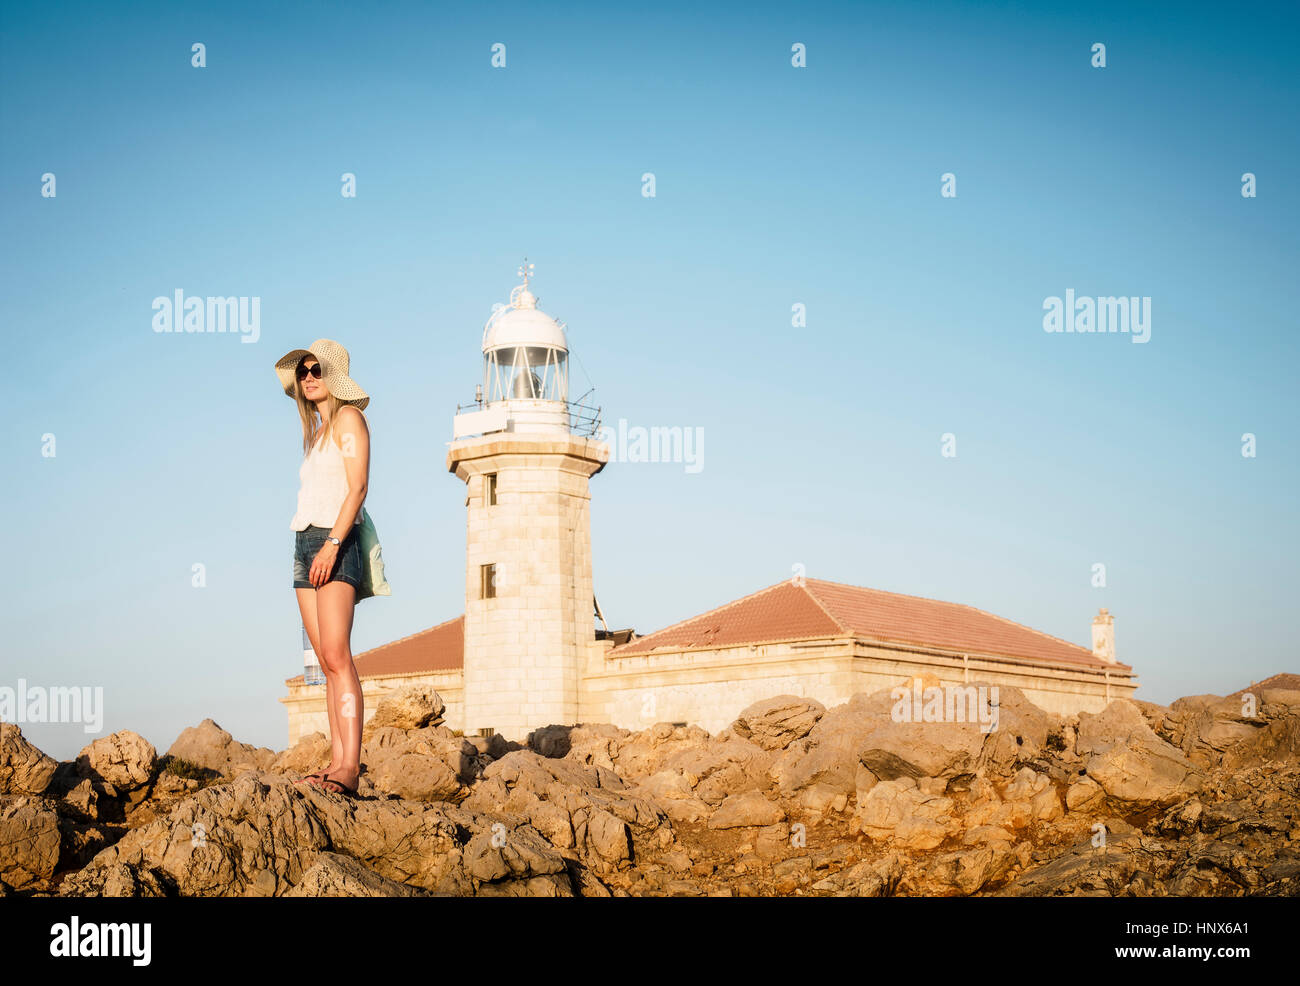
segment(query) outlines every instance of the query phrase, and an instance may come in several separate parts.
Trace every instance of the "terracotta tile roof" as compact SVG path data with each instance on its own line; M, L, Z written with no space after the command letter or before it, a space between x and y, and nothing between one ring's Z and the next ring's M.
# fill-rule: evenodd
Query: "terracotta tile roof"
M436 671L457 670L463 667L463 631L464 619L463 615L427 629L355 655L354 660L360 678L389 675L423 673ZM285 683L302 683L302 674L290 679Z
M1239 690L1226 697L1240 697L1247 691L1256 691L1262 689L1300 690L1300 675L1292 673L1279 673L1245 688Z
M643 654L659 649L707 648L790 641L832 636L850 636L878 642L931 647L983 655L1015 657L1053 664L1070 664L1131 670L1131 665L1102 663L1091 650L970 606L815 579L806 579L798 586L787 580L703 614L611 649L609 657Z

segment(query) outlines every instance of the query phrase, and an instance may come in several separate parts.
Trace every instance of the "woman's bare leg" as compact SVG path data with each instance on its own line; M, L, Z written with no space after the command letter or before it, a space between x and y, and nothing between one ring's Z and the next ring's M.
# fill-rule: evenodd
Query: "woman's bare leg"
M328 699L333 715L331 728L341 743L340 761L331 776L349 787L354 787L359 780L362 723L364 710L360 683L352 657L350 637L354 617L356 589L344 581L332 581L316 589L316 607L321 649L317 652L328 683Z
M310 643L319 660L322 649L318 626L317 603L317 589L295 588L304 626L307 632ZM326 702L331 748L331 757L329 765L320 772L327 773L337 769L344 764L343 741L339 728L336 707L330 696L330 677L326 677Z

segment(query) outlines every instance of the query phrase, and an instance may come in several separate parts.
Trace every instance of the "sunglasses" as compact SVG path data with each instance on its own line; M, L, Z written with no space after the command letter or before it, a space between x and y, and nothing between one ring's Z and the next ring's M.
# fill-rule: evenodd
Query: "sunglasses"
M318 362L310 366L300 365L297 369L296 377L298 381L304 380L309 372L315 379L320 379L322 374L321 366Z

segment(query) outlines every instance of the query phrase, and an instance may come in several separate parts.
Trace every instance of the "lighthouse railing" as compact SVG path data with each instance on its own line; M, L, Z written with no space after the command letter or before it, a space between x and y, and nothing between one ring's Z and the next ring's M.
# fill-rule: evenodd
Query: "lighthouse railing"
M570 421L570 429L572 433L585 436L592 436L599 433L601 425L601 407L582 403L565 401L569 413Z
M563 401L554 403L562 404L567 412L570 432L574 434L587 437L596 436L600 432L602 407L583 402ZM473 401L457 405L456 410L457 416L463 412L482 410L485 406L483 401Z

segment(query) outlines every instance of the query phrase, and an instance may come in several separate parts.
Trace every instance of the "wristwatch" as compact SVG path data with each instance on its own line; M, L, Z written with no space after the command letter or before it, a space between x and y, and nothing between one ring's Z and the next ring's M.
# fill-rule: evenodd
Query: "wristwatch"
M341 539L331 536L327 536L326 540L332 543L336 546L339 546L341 543Z

